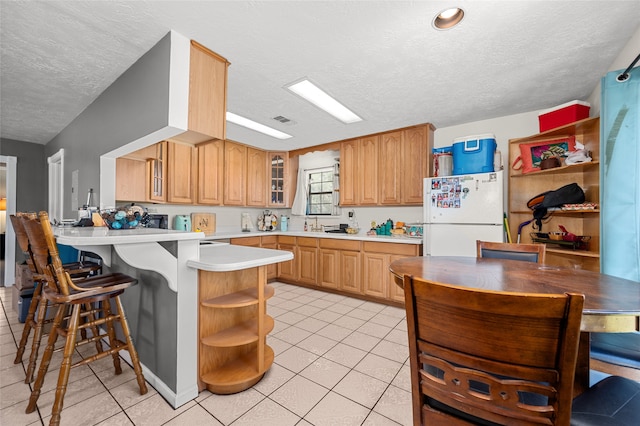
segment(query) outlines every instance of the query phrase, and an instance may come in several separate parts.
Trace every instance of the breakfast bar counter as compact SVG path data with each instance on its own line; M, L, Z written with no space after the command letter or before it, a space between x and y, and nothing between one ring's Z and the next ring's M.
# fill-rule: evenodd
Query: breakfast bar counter
M228 358L233 350L237 351L234 356L256 353L251 365L263 373L240 373L241 381L247 388L260 379L273 360L273 351L264 343L274 321L268 319L265 312L265 302L274 291L266 284L266 264L293 259L291 252L235 246L222 243L200 245L204 233L142 228L122 230L110 230L104 227L70 228L55 228L56 242L100 255L104 266L115 272L123 272L138 279L138 285L130 288L122 296L129 324L146 380L175 408L196 398L200 390L207 388L207 376L201 374L200 362L216 376L221 372L212 367ZM254 300L245 297L239 301L215 300L217 292L231 293L251 289ZM225 334L215 330L228 328L238 318L245 318L241 323L256 332L252 338L238 328L231 329L231 339L225 340ZM203 345L211 350L199 359L199 352ZM224 371L234 371L233 366L225 365ZM263 312L252 316L250 312Z

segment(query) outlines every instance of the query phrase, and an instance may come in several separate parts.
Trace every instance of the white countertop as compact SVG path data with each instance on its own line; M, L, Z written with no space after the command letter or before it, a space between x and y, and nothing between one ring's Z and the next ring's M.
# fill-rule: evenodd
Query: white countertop
M405 236L385 236L381 235L369 236L363 231L357 234L317 232L293 231L258 231L246 232L222 231L205 237L205 240L213 240L259 236L282 235L300 237L323 238L368 241L394 243L420 245L424 242L421 237L417 238Z
M293 253L287 251L232 245L224 243L217 243L213 244L200 246L199 259L186 261L188 266L197 269L216 272L225 272L246 269L276 263L287 261L293 259Z
M58 243L66 245L107 245L170 241L199 240L205 237L203 233L151 228L138 228L130 229L112 230L106 227L56 227L54 233Z

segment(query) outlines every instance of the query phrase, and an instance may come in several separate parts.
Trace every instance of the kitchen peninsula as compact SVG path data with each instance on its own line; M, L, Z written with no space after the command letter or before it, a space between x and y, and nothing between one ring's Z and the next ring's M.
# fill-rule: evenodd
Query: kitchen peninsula
M200 246L204 233L142 228L123 230L112 230L102 227L88 228L57 228L55 232L58 243L98 254L112 271L124 272L137 278L140 284L131 288L122 297L132 334L143 368L145 379L175 408L195 398L210 380L198 363L203 361L209 370L224 363L231 347L242 345L239 352L249 347L262 357L253 364L261 373L255 374L237 373L232 380L236 392L257 382L273 362L273 352L265 343L265 337L273 326L273 320L268 320L265 312L267 299L273 294L273 289L266 285L265 265L294 259L292 253L284 251L234 246L218 243ZM257 329L251 339L247 330L238 337L224 341L225 334L217 332L237 324L236 319L242 318L242 325L250 321L247 312L259 312L254 316ZM214 301L216 292L231 293L244 290L244 302ZM225 365L223 370L231 372L238 371L231 365ZM204 356L198 351L210 347ZM199 323L206 326L198 333ZM235 312L227 316L219 311ZM220 347L225 348L219 353L214 352ZM255 300L249 300L249 295L255 295ZM238 341L243 335L246 340Z

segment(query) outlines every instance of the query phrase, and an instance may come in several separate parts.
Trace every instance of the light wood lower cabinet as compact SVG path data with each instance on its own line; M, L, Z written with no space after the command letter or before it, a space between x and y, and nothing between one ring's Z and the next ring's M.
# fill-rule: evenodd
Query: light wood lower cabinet
M418 256L422 254L421 246L414 244L375 242L343 239L279 236L278 249L292 251L295 257L294 261L279 263L277 278L289 283L316 286L354 295L359 295L385 302L393 302L404 303L404 292L395 283L389 270L390 263L403 257Z
M299 272L298 281L305 284L315 285L318 283L317 274L318 238L297 237L297 253L299 260L298 267L299 265Z
M361 271L362 270L361 263L361 252L357 251L342 250L340 254L340 284L339 289L351 293L360 294L362 290Z
M388 273L389 255L380 253L365 253L363 257L363 268L364 294L382 298L386 296L387 290L386 273Z
M238 245L271 249L277 249L277 235L264 235L262 236L257 236L236 238L232 238L230 241L231 244ZM277 263L267 265L267 280L271 280L276 278L277 274Z
M270 249L277 249L277 236L273 235L263 236L262 235L260 247ZM277 263L267 265L267 279L270 280L276 279L277 273Z
M322 287L338 290L340 281L340 271L339 267L340 263L340 250L328 248L322 248L322 240L321 243L321 247L319 251L318 278L318 284Z
M274 359L274 352L266 343L266 337L273 329L275 320L266 314L266 301L274 295L274 288L266 284L266 265L238 271L223 272L199 271L198 281L199 301L199 363L198 370L200 388L218 394L232 394L247 389L257 383L271 366Z
M356 293L360 293L361 286L360 281L361 269L360 260L361 256L360 252L361 242L359 241L335 239L319 239L319 248L318 284L322 287L351 292Z
M285 280L289 282L294 282L298 280L298 260L296 242L296 237L290 236L282 236L278 236L278 250L285 250L293 253L294 259L289 261L277 263L277 274L278 278Z
M404 296L401 290L395 283L389 269L390 264L394 261L404 257L421 256L421 246L410 244L396 244L365 241L363 244L363 293L367 295L397 302L404 302Z

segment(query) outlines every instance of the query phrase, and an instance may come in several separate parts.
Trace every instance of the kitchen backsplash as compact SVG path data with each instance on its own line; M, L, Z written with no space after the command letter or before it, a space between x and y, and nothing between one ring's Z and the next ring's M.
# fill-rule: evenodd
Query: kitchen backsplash
M318 216L317 225L337 225L343 222L354 228L356 220L362 234L370 228L371 222L381 223L390 218L393 222L401 221L408 223L422 223L422 206L396 207L373 207L341 208L341 216ZM216 213L216 233L231 232L239 232L241 228L241 219L242 213L250 214L253 232L257 232L258 216L264 212L265 208L233 207L221 207L186 205L146 204L139 204L148 209L149 213L168 214L169 227L173 227L173 219L175 215L184 215L194 213ZM299 216L291 215L291 209L271 209L270 211L278 216L278 230L280 217L284 214L288 217L288 231L303 231L305 218L310 226L312 221L315 223L315 216ZM351 221L348 214L352 210L355 214Z

